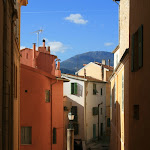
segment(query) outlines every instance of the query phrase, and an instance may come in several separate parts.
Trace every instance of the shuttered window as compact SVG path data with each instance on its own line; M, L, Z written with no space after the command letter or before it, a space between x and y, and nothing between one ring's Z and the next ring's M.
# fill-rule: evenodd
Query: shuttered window
M122 110L124 113L124 70L122 73Z
M77 107L78 106L72 106L71 111L72 114L74 114L74 120L72 121L77 122L78 122Z
M79 133L79 124L77 123L73 123L74 131L74 135L78 135Z
M23 145L28 144L32 144L32 127L21 127L21 144Z
M71 94L76 95L77 93L77 83L71 83Z
M45 102L50 102L50 90L45 90Z
M53 128L53 144L56 144L56 128Z
M143 65L143 25L141 25L137 31L132 35L132 39L131 52L131 71L134 72L139 70Z
M139 67L140 69L143 65L143 26L142 24L138 30L138 50L139 56L138 54L139 58L139 60L138 58L139 62Z
M96 84L93 84L93 95L96 95L97 91L96 88Z
M93 115L98 115L98 107L93 107Z

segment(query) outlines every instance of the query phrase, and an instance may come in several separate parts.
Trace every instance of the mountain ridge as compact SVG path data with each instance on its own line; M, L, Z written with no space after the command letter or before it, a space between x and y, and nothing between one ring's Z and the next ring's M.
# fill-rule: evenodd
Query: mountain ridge
M91 62L101 62L103 58L104 59L106 60L106 64L108 64L108 59L110 59L110 65L113 66L113 59L114 61L113 54L111 52L103 51L90 51L88 52L76 55L62 62L61 61L60 67L61 65L61 72L64 73L74 74L76 71L80 70L83 66L83 64L87 64Z

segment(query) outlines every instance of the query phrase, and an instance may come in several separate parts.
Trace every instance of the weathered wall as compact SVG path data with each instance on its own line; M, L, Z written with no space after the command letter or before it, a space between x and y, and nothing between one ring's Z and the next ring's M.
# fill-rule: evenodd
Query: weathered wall
M78 75L84 76L84 69L87 69L86 70L86 76L90 76L97 79L102 80L102 78L101 67L93 63L90 63L83 68L83 69L79 70Z
M32 144L30 145L21 145L20 148L22 150L30 150L34 149L39 150L43 149L46 150L51 150L52 137L52 133L51 131L52 127L56 128L56 144L52 144L52 149L60 150L63 146L63 81L52 80L39 73L38 73L32 69L33 70L31 70L26 67L21 66L21 85L20 89L21 95L20 94L21 99L20 110L21 110L20 115L20 126L31 126L32 128ZM52 93L52 98L49 103L45 103L45 90L50 90L51 95ZM52 87L52 92L51 90L51 86L49 86L53 83L55 83ZM52 119L51 116L51 110L52 112ZM52 106L52 111L51 108L51 104ZM24 91L27 90L27 92Z
M84 105L85 96L84 81L77 80L65 77L66 78L70 80L70 82L68 82L64 83L64 89L63 87L64 96L67 96L68 97L68 101L72 103L72 106L77 106L78 121L79 127L79 134L74 136L76 140L77 139L80 139L85 140L84 125L84 109L85 103ZM72 95L71 92L71 83L77 83L78 89L77 95Z
M93 124L96 124L96 137L98 137L98 119L98 115L93 115L93 107L98 107L98 103L99 105L102 101L104 103L99 106L99 130L100 128L101 123L103 123L103 135L105 132L105 124L106 108L106 84L104 83L99 83L95 82L96 85L96 90L99 92L95 95L93 95L93 84L94 82L87 82L86 89L86 111L85 109L86 113L86 138L87 142L90 142L93 138ZM103 92L101 96L101 87ZM102 115L101 112L101 107L102 109ZM100 134L99 132L99 136ZM99 131L100 132L100 129Z
M131 0L130 3L130 64L129 66L131 66L131 39L132 35L137 31L139 27L143 24L143 67L136 72L131 72L131 67L130 67L129 72L130 70L129 95L130 93L129 98L130 98L129 103L130 108L129 106L130 111L129 118L130 123L129 124L130 130L129 134L131 135L129 138L129 150L133 150L134 149L138 150L143 149L148 149L150 148L149 144L149 140L150 130L149 131L150 123L149 116L150 96L149 92L150 78L150 73L149 69L150 63L149 59L150 53L149 49L150 21L150 15L149 17L150 11L150 1L148 0L141 1L139 0ZM139 120L135 120L133 117L133 105L139 105Z
M120 59L127 48L129 48L129 4L130 0L121 0L120 3L119 23L119 29L120 27L119 32L120 32L119 39L120 37L119 41L120 45L119 54L119 58L118 56L119 60L120 60Z

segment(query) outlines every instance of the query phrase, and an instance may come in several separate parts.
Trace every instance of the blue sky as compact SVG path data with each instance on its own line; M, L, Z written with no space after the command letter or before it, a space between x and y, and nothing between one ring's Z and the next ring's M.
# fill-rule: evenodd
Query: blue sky
M42 45L42 39L45 38L46 40L46 45L51 45L51 52L59 57L62 61L67 59L75 55L90 51L107 51L111 52L118 44L118 5L112 0L28 0L29 4L25 7L21 7L21 48L26 47L32 48L32 43L37 43L37 35L31 33L37 30L41 29L45 30L40 34L39 45Z

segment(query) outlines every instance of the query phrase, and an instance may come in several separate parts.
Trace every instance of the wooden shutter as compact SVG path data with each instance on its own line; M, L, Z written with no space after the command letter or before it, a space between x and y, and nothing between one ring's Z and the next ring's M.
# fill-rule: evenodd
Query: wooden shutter
M50 102L50 90L45 90L45 102Z
M25 144L31 144L32 143L31 140L31 136L32 128L30 127L25 127Z
M77 83L74 83L74 94L77 94Z
M134 33L132 36L132 40L131 53L131 71L134 72Z
M79 132L79 125L76 123L73 124L74 130L74 135L77 135Z
M98 107L93 107L93 115L98 115Z
M93 95L96 95L96 84L93 84Z
M124 70L122 73L122 111L124 111Z
M78 106L72 106L71 111L74 115L74 121L77 122L78 122L77 107Z
M24 131L24 127L21 127L21 144L22 144L26 143L24 141L25 134Z
M56 144L56 128L53 128L53 144Z
M139 58L139 60L138 58L139 62L139 67L140 69L143 65L143 25L141 25L138 30L138 50L139 56L138 54Z
M74 94L74 83L71 83L71 94Z

